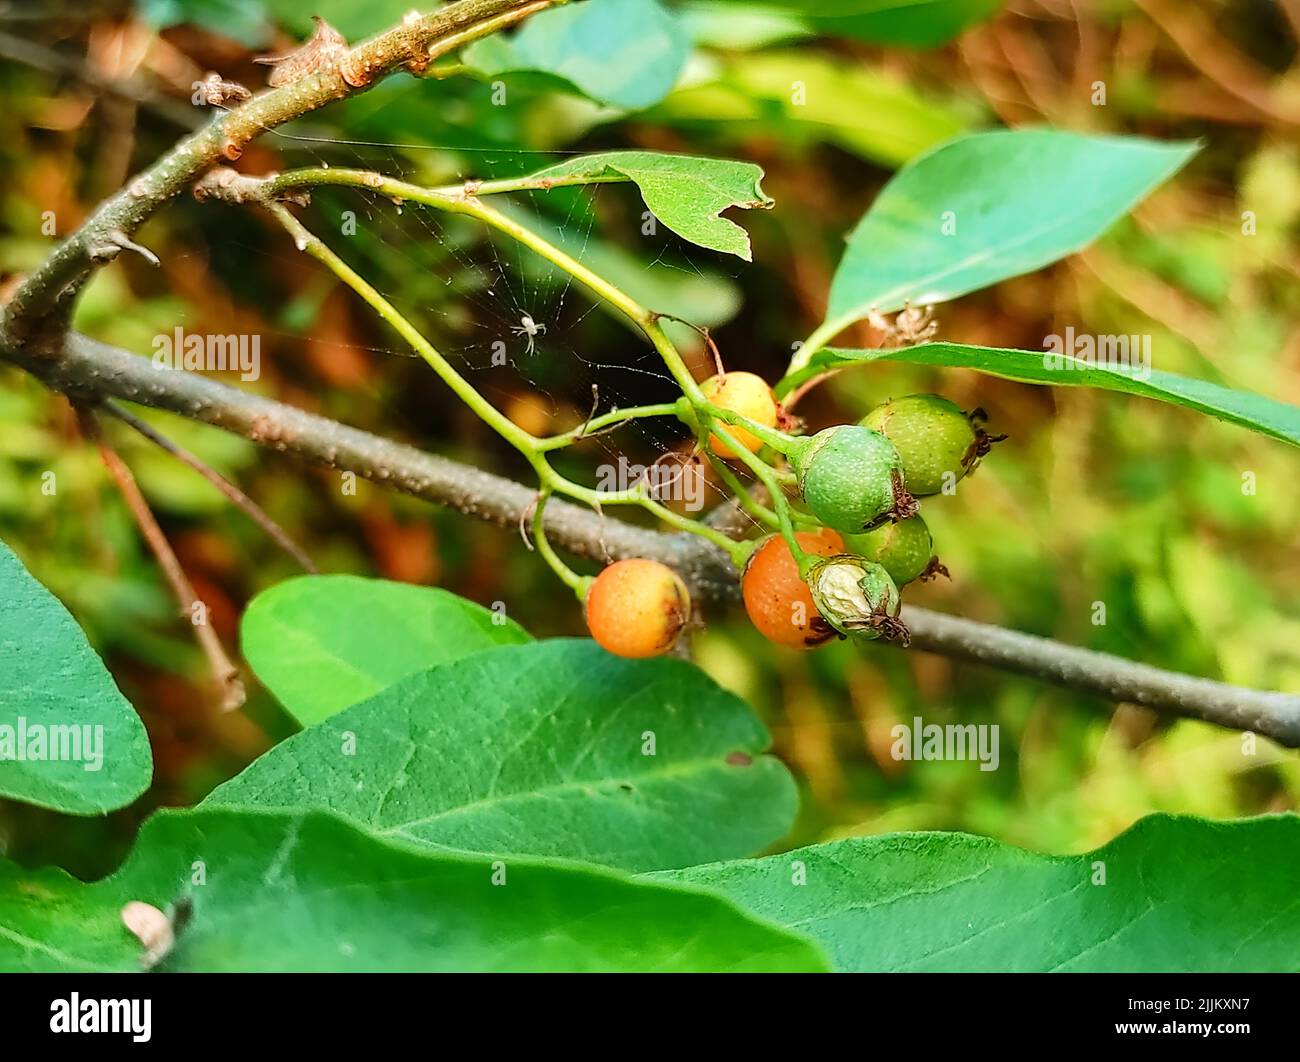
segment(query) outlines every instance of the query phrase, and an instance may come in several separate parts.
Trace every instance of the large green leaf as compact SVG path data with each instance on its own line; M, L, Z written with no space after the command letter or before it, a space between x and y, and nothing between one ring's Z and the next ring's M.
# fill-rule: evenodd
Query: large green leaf
M98 814L129 804L148 787L152 773L150 746L142 722L63 605L28 573L16 556L0 542L0 795L74 814Z
M1143 366L1140 362L1129 364L1065 357L1058 359L1045 352L944 343L929 343L901 349L865 350L826 348L813 355L807 368L785 377L776 388L783 396L808 379L823 372L879 360L968 368L1018 381L1056 386L1083 386L1103 388L1180 405L1300 446L1300 407L1255 394ZM1142 337L1120 337L1137 344Z
M529 642L531 637L511 619L443 590L345 575L302 576L282 582L258 595L247 608L240 627L244 654L256 673L291 715L306 727L380 691L405 676L492 647Z
M642 109L662 99L673 87L691 50L691 40L684 26L656 0L602 0L598 2L570 4L533 15L513 37L495 36L476 42L462 52L465 63L490 77L509 72L538 72L564 79L591 98L626 109Z
M666 868L754 853L787 833L796 811L795 785L783 765L763 753L771 738L747 706L686 662L664 659L633 661L613 657L588 640L555 640L483 653L409 677L373 698L279 744L209 796L207 804L329 808L360 820L377 831L421 843L476 851L569 857L636 870Z
M1196 145L1163 143L1131 137L1091 136L1042 129L980 133L955 139L914 160L893 177L854 230L832 283L827 321L817 332L828 339L875 307L884 314L907 303L938 303L1046 265L1086 246L1191 157Z
M879 43L920 47L934 47L952 39L968 27L989 17L1001 4L1002 0L758 0L728 0L723 6L739 6L743 1L745 8L795 13L804 21L822 33L858 38Z
M722 898L692 889L628 879L609 871L573 864L422 851L381 839L326 813L295 814L222 810L161 812L146 823L126 864L109 878L87 886L59 871L29 872L0 859L0 971L124 971L138 968L143 949L121 924L122 906L136 900L168 912L184 900L192 913L160 968L173 971L818 971L826 962L808 940L747 915Z
M651 212L681 237L703 247L737 255L747 261L751 259L750 241L745 230L719 215L729 207L769 209L774 203L759 187L763 172L756 164L728 160L640 151L616 151L577 158L545 169L531 175L533 179L563 181L629 180L636 184Z
M910 833L842 840L763 859L694 868L661 877L714 888L761 916L807 933L825 945L838 969L854 971L1300 971L1300 816L1284 815L1222 823L1155 814L1092 853L1068 857L1036 855L986 838L950 833Z
M734 281L700 263L689 270L657 253L667 236L654 245L656 261L648 262L649 248L628 247L593 236L594 228L584 221L563 224L538 213L527 211L513 203L498 205L498 210L539 234L641 304L711 329L733 318L743 306L740 292ZM569 275L547 259L534 255L525 257L519 264L526 291L540 292L543 304L555 302L544 293L564 290ZM684 344L699 340L699 334L680 322L664 319L663 328ZM640 330L622 314L611 310L611 317L640 336ZM577 209L594 214L598 205L594 199ZM545 335L538 340L538 351L547 351Z

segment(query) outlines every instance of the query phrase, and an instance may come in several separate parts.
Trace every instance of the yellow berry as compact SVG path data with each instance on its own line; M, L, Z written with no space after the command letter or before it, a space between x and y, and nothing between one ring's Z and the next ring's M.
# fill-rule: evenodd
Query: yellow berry
M673 570L656 561L642 558L619 560L603 570L589 588L585 603L587 625L594 640L609 652L622 657L641 658L661 655L673 647L690 617L691 607L689 593L684 583Z
M769 385L759 376L746 372L728 372L709 378L700 385L705 396L713 405L741 415L765 427L776 428L780 417L780 407ZM757 452L764 444L755 435L742 427L727 425L727 432L751 452ZM736 458L735 452L715 435L710 439L715 455L724 458Z

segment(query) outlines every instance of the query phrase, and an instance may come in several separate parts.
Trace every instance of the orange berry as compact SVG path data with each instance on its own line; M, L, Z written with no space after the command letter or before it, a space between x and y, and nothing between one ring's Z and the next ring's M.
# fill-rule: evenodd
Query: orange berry
M728 372L710 377L700 385L705 397L716 406L737 413L766 427L776 428L780 417L780 408L771 388L760 376L746 372ZM764 444L754 434L739 426L727 425L727 432L751 452L757 452ZM720 458L735 458L735 452L715 435L710 440L714 451Z
M618 561L605 568L589 587L585 603L587 625L594 640L609 652L622 657L641 658L661 655L673 647L690 617L691 607L689 593L683 581L671 568L650 559L633 558Z
M742 595L746 610L754 626L768 639L782 645L799 649L812 648L835 636L836 632L817 611L807 584L800 578L797 564L787 544L780 535L772 535L757 548L748 561L742 579ZM823 528L816 531L795 533L796 540L806 552L825 557L841 554L846 550L841 536L831 529Z

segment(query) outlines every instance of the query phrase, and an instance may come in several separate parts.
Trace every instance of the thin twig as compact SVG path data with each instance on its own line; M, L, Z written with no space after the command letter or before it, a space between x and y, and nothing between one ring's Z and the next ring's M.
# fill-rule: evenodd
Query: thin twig
M117 453L104 439L94 413L86 406L78 404L75 408L83 433L97 445L104 463L113 478L144 538L154 555L179 605L181 616L189 620L221 694L222 711L234 711L244 704L246 696L238 671L227 655L218 637L205 615L202 622L195 622L196 607L206 610L185 573L130 470Z
M203 116L195 107L174 100L154 91L136 78L120 79L102 76L82 57L73 56L28 39L0 31L0 58L8 59L57 76L72 77L98 92L141 105L183 128L193 129L202 122Z
M234 484L208 465L201 459L163 435L146 422L110 400L101 406L104 410L200 474L263 529L268 536L306 571L317 575L320 571L310 557L269 514Z

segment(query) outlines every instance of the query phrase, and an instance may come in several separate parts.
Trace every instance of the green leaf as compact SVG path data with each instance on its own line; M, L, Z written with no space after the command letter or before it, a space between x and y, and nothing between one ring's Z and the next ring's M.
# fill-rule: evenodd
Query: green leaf
M1184 164L1197 149L1192 143L1167 144L1133 137L1090 136L1041 129L981 133L954 139L908 164L890 180L850 236L848 246L832 281L827 321L817 332L829 339L874 307L885 314L910 302L920 305L942 302L1010 277L1033 271L1085 247Z
M775 388L780 396L788 393L808 379L829 370L883 360L929 365L967 368L1021 382L1058 386L1087 386L1115 391L1180 405L1295 445L1300 445L1300 407L1255 394L1164 371L1143 367L1141 358L1130 364L1090 360L1033 351L946 343L929 343L907 348L876 350L824 349L813 354L808 367L783 379ZM1130 344L1140 342L1142 337L1114 337Z
M241 637L244 654L259 678L298 722L308 727L376 693L405 676L492 647L529 642L531 637L512 620L444 590L344 575L302 576L284 581L256 596L242 618Z
M645 108L659 101L672 89L692 48L687 29L656 0L601 0L597 3L571 4L533 15L513 37L494 36L474 43L463 52L463 61L490 78L504 73L535 71L561 78L594 99L629 110Z
M987 18L1001 6L1002 0L763 0L756 4L743 0L746 7L796 14L820 32L831 35L853 37L877 43L918 47L933 47L947 42L972 25ZM741 0L728 0L727 6L740 6Z
M720 897L690 888L633 880L596 868L534 860L432 853L379 839L326 813L294 814L220 810L161 812L146 822L125 865L109 878L87 886L59 871L29 872L0 859L0 971L125 971L138 968L143 949L121 924L122 906L138 900L170 913L184 899L191 912L161 970L214 972L277 971L823 971L826 961L807 939L751 917Z
M264 0L139 0L137 7L140 17L147 25L160 29L188 23L236 40L252 47L264 42L268 28Z
M675 867L753 853L785 835L793 822L797 800L793 781L782 763L764 754L771 737L746 705L687 662L665 659L633 661L613 657L588 640L555 640L486 652L408 678L327 721L279 744L209 796L206 804L325 808L347 815L382 833L425 844L477 851L567 857L637 870Z
M700 157L637 151L616 151L577 158L536 172L529 177L542 180L585 179L596 182L613 177L635 182L651 212L678 236L698 245L751 260L750 238L741 227L719 215L729 207L770 209L774 202L760 188L763 169L751 163Z
M365 0L364 4L353 0L314 0L308 5L299 0L259 0L277 24L304 41L310 37L314 29L311 19L313 15L321 17L341 33L353 44L386 30L399 23L405 13L413 9L429 12L431 5L412 4L407 0ZM187 3L208 2L213 0L183 0Z
M979 837L949 833L908 833L842 840L763 859L694 868L659 877L713 888L763 917L805 931L825 946L837 968L850 971L1070 971L1075 972L1300 971L1300 816L1282 815L1220 823L1156 814L1144 819L1097 851L1077 856L1043 856Z
M713 79L694 80L678 88L647 117L654 122L681 125L733 142L756 136L779 139L782 144L795 147L825 141L892 168L962 132L969 122L962 109L919 93L904 80L853 61L788 49L723 58Z
M64 606L28 573L16 556L0 542L0 795L72 814L98 814L127 805L147 789L153 772L150 745L142 722Z
M813 25L823 33L858 38L880 44L927 48L939 46L955 38L971 26L992 16L1002 5L1002 0L865 0L858 4L848 5L859 9L861 13L846 12L845 16L832 17L830 10L814 11Z

